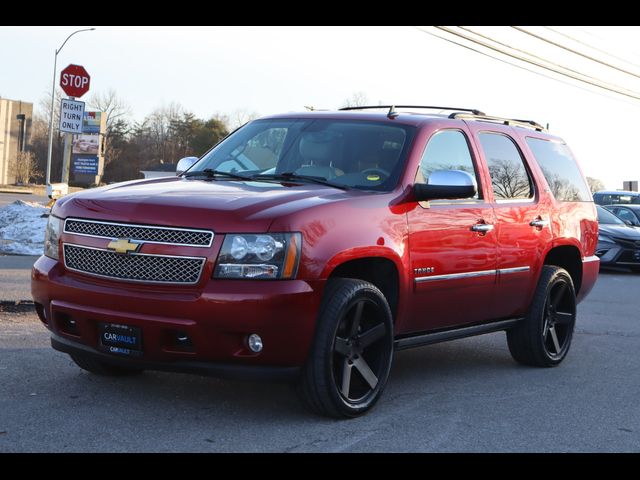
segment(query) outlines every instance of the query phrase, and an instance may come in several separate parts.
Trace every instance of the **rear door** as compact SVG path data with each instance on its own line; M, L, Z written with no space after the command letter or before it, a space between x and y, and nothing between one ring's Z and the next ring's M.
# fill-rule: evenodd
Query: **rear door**
M477 163L477 155L469 139L469 132L465 129L444 129L432 133L423 154L416 178L416 183L423 183L434 170L463 170L475 177L479 187L479 192L474 199L421 202L408 213L410 257L411 267L414 279L408 331L418 332L476 322L489 319L492 313L496 276L496 236L492 205L486 200Z
M491 182L492 203L495 214L495 232L497 243L497 277L496 300L493 318L508 318L522 315L527 311L543 261L546 249L552 240L550 217L551 206L535 184L533 175L521 149L514 138L505 131L492 130L485 124L478 123L470 127L477 145L486 164Z

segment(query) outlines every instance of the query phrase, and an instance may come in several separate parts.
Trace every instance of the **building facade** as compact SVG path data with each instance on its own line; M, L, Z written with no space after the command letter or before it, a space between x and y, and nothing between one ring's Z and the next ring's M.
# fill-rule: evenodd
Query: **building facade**
M11 168L19 153L28 149L30 142L33 108L32 103L15 100L0 98L0 185L15 183L15 174Z

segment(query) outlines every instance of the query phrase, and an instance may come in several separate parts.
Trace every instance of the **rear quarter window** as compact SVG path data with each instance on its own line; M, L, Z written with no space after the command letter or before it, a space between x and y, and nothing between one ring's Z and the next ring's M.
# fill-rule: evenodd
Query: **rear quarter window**
M526 141L540 167L555 198L559 201L592 201L590 190L577 165L576 161L565 144L527 136Z

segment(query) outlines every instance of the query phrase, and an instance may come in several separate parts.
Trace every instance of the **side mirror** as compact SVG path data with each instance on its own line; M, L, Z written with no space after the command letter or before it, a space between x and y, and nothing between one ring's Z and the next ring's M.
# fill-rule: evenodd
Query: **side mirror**
M429 177L427 184L414 184L413 190L416 201L423 201L441 199L463 199L473 197L477 191L476 181L474 177L467 172L459 170L440 170L432 173Z
M634 226L635 224L630 220L623 220L626 225L630 226Z
M191 156L189 157L185 157L180 160L177 164L176 171L176 175L179 175L191 168L198 160L200 158L192 156Z

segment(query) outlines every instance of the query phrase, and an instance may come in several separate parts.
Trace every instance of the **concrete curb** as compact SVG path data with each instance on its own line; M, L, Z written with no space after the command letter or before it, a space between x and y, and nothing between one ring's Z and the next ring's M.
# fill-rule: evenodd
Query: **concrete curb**
M2 188L1 190L0 188L0 193L20 194L22 194L29 195L34 193L33 190L29 190L13 189Z

